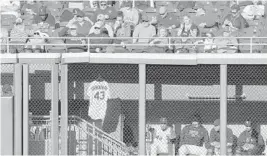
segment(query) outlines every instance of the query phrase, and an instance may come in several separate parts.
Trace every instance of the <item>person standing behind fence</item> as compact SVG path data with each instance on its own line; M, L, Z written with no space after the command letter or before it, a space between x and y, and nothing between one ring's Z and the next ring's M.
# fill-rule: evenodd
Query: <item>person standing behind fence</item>
M181 146L179 149L179 155L181 156L192 155L206 155L211 153L211 147L209 141L209 137L208 132L201 124L201 119L199 115L194 115L194 117L192 121L192 124L186 126L182 129L181 136L181 140L180 144ZM205 148L203 145L205 142Z
M236 154L239 155L261 155L265 148L265 144L263 138L260 133L255 130L257 129L252 128L252 122L248 120L244 122L246 127L245 131L241 133L238 139L237 145L237 149Z
M88 115L92 120L97 121L101 121L96 123L101 125L96 125L96 126L102 129L102 124L103 126L105 115L106 117L107 102L110 97L110 89L108 83L101 78L98 78L98 79L90 83L90 84L87 90L87 94L90 98L90 101Z

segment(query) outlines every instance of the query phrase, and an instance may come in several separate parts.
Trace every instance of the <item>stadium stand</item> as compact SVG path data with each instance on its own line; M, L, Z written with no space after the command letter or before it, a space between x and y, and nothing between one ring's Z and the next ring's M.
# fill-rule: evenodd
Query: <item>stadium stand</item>
M1 5L1 26L11 31L16 23L17 17L23 20L23 25L28 29L37 29L46 34L48 29L53 32L59 32L69 24L74 23L78 25L77 32L85 37L89 37L95 27L91 27L99 20L102 20L107 26L100 28L111 37L137 37L139 38L146 37L150 38L147 43L154 39L150 37L155 37L160 27L165 27L168 31L168 37L207 37L206 33L212 32L214 38L223 36L223 32L229 31L231 37L237 37L237 43L235 44L240 44L235 52L244 53L251 52L251 43L256 44L266 43L266 39L250 39L253 37L266 37L266 2L257 0L249 1L232 2L228 1L221 2L209 1L205 2L199 1L183 1L179 2L171 1L156 1L152 3L149 1L109 1L105 0L85 2L79 1L72 2L64 1L35 1L31 0L21 1L14 1L6 0ZM174 45L169 46L167 52L178 53L177 47L189 47L190 50L184 51L187 53L206 52L199 50L204 45L194 46L184 44L193 44L197 40L188 38L181 41L174 39L169 43ZM131 25L131 35L118 35L114 27L115 22L120 10L123 14L123 22L127 24ZM142 33L134 33L135 27L156 27L156 33L147 36ZM189 26L197 30L196 35L189 33L191 29L183 31L183 34L180 34L183 27L184 17L188 17L191 21ZM135 52L132 47L143 50L143 46L139 45L125 46L123 45L119 47L125 49L118 52ZM252 47L252 52L260 53L266 51L266 45ZM213 51L221 53L221 46L215 42L216 46ZM135 39L131 42L127 42L127 44L135 44ZM144 24L144 18L149 24L146 26ZM58 36L63 36L54 33L53 37ZM112 39L112 43L116 43L116 39ZM111 53L117 53L113 49ZM21 50L16 50L16 52L21 52ZM166 53L164 49L161 53ZM29 33L27 36L32 37ZM110 52L109 49L104 51ZM111 46L103 46L106 48ZM227 54L227 51L222 52ZM238 37L245 37L239 39ZM140 52L147 52L146 50ZM25 35L20 37L26 37ZM202 44L202 42L197 43Z

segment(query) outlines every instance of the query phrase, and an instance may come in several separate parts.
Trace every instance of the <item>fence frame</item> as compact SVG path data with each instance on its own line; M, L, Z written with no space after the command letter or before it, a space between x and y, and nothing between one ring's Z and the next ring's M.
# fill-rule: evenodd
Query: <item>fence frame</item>
M22 114L22 106L21 102L22 96L21 94L22 90L21 81L22 83L22 67L21 63L28 64L34 63L51 64L53 65L52 70L52 83L55 84L59 81L56 72L58 72L58 65L61 66L61 120L61 155L67 155L68 151L67 133L68 115L68 64L80 62L110 64L139 64L139 145L139 155L144 155L146 147L144 134L146 121L144 119L146 113L145 106L146 97L145 93L146 77L146 65L150 64L169 65L187 65L210 64L220 65L220 107L221 129L221 155L226 155L226 135L227 113L227 64L254 65L267 65L267 54L177 54L106 54L90 53L87 59L84 53L76 53L72 54L68 54L12 54L1 54L5 57L1 57L1 63L11 63L15 64L15 83L15 114L16 112L15 121L15 149L14 147L15 154L22 154L22 144L21 140L22 136L21 120ZM59 123L55 121L56 112L55 107L59 97L55 94L52 98L52 112L53 116L52 125L56 126ZM56 155L56 146L53 149L53 154ZM52 90L58 90L56 85ZM54 146L56 142L54 139L52 140ZM54 134L52 135L55 137L58 135Z

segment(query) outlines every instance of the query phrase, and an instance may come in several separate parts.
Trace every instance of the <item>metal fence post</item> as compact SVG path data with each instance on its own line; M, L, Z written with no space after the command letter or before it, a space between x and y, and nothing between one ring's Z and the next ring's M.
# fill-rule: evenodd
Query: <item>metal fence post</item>
M52 74L51 79L52 85L52 99L51 112L52 110L51 119L51 127L52 135L52 155L58 155L59 150L58 145L59 147L59 143L58 138L59 140L58 133L59 126L58 123L59 123L58 120L59 116L58 115L58 111L59 91L59 84L58 80L59 74L59 65L57 64L53 64L52 67Z
M139 64L139 147L139 155L146 155L146 144L145 140L146 122L146 65L144 64Z
M27 64L23 64L23 155L29 155L29 65Z
M227 117L227 65L220 65L220 145L220 154L222 155L226 155L227 153Z
M14 116L14 155L22 155L22 64L18 63L19 64L15 64L15 74L14 81L15 91L15 95Z
M61 155L68 155L68 65L66 64L67 65L62 65L61 72L61 95L62 93L61 100L61 123L60 121L61 127Z

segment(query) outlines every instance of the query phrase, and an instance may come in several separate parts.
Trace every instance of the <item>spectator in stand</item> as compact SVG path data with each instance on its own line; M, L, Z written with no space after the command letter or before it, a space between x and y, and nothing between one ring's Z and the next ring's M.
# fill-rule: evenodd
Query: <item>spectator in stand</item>
M188 15L184 15L183 17L183 21L178 29L178 36L181 36L183 34L184 36L191 37L195 37L199 36L199 32L198 28L192 21Z
M111 21L115 21L117 14L117 12L114 7L108 7L107 4L107 0L100 0L100 8L95 11L94 17L93 21L96 22L97 20L97 18L99 14L103 14L106 20Z
M143 14L142 17L142 23L138 24L135 28L134 32L133 33L133 44L147 44L152 40L150 39L156 35L156 31L155 27L150 24L148 17L146 14ZM138 45L130 48L130 51L139 52L144 52L146 46L138 46Z
M196 52L195 50L195 46L193 45L194 41L194 39L190 38L189 39L187 34L182 34L178 36L178 33L176 37L184 37L181 39L174 39L174 41L173 41L175 45L174 46L174 53L192 53Z
M207 13L203 5L200 3L199 5L198 3L198 8L196 12L195 16L192 17L192 21L194 21L194 25L195 23L198 27L201 33L200 34L208 32L216 32L218 30L219 26L219 22L217 16L217 14L213 13Z
M105 26L104 28L104 23L103 21L100 21L96 22L96 23L94 27L94 32L88 36L91 38L90 41L91 46L90 47L90 52L93 53L105 53L106 51L106 47L108 46L102 45L100 44L110 44L112 43L112 39L108 39L109 36L104 32ZM92 38L96 37L99 39L94 39ZM99 44L97 45L92 45L94 44Z
M139 22L139 13L137 9L133 8L132 4L133 3L129 1L127 2L126 2L124 7L119 10L123 12L124 19L123 19L125 23L129 23L134 26L136 26Z
M209 136L208 132L201 124L201 119L199 115L197 113L195 116L194 114L194 119L192 120L192 124L185 126L182 130L181 134L180 143L181 147L179 149L179 154L180 156L193 155L204 155L211 154L212 151L211 148L209 141ZM205 143L205 147L203 146Z
M150 0L141 0L139 1L135 1L135 6L138 10L138 11L142 12L148 8L150 7Z
M78 26L75 24L71 24L73 25L68 25L59 32L59 36L62 37L70 37L72 38L68 38L64 39L64 42L69 45L66 46L68 52L86 52L87 48L85 45L86 43L86 39L84 39L85 35L81 34L78 34ZM79 44L77 45L70 45L72 44ZM78 37L83 37L83 39L82 39ZM79 45L80 43L81 45L81 46ZM73 38L76 37L78 38Z
M249 120L248 119L245 123L246 129L245 131L241 133L238 139L237 146L237 154L248 155L262 155L262 153L265 149L265 144L263 138L259 132L254 128L252 128L252 122Z
M1 47L1 53L6 53L7 51L7 46L8 36L9 38L8 30L5 28L1 28L0 38L1 42L0 41Z
M160 7L165 6L167 8L167 12L177 12L177 6L179 2L175 1L155 1L154 4L155 2L155 7L158 11Z
M204 33L206 34L202 36L206 37L208 38L202 39L201 39L195 42L194 45L195 43L195 48L197 53L215 53L216 51L216 46L214 42L214 34L210 32L206 32L208 33ZM198 45L199 44L201 45Z
M213 154L217 155L219 156L220 154L220 120L218 119L217 118L214 122L214 126L211 131L210 134L210 143L213 148ZM227 127L227 155L229 155L229 156L233 154L232 152L233 140L233 133L231 129Z
M161 6L159 9L159 15L157 17L157 23L156 23L158 27L164 27L166 28L171 32L175 29L179 27L180 25L180 20L179 18L175 16L170 13L167 12L167 7L165 6Z
M11 31L10 36L12 39L11 38L10 43L15 44L26 44L27 37L31 35L33 35L34 30L32 30L26 29L22 21L22 19L18 18L16 21L16 23L14 27ZM22 53L24 48L24 45L14 45L10 46L10 53Z
M97 18L97 22L102 21L100 22L104 24L103 28L104 27L102 31L100 32L108 34L109 37L114 37L114 32L112 27L108 24L106 22L105 18L103 14L99 14ZM95 26L97 25L93 25L90 30L89 33L89 35L95 32Z
M233 5L231 8L231 14L227 15L223 23L222 28L226 28L230 30L231 32L235 32L243 29L249 27L249 25L242 15L240 13L240 7L237 5Z
M21 18L24 20L33 20L34 16L38 14L39 12L39 10L41 6L41 4L37 2L34 2L34 0L27 0L27 1L23 6L21 10Z
M55 19L47 9L47 7L45 6L41 6L39 10L39 11L38 15L35 15L33 23L39 25L41 27L47 28L51 26L51 27L55 27Z
M169 50L169 39L167 38L168 36L168 31L165 27L161 27L158 29L158 33L157 37L160 37L153 40L149 43L151 47L150 46L148 52L151 53L170 53L172 52L170 48Z
M71 20L70 20L68 24L69 26L74 24L75 25L77 26L77 33L83 35L83 36L87 36L89 34L89 30L90 30L93 24L93 23L87 16L86 18L84 12L82 12L82 11L78 9L74 9L74 18Z
M1 15L12 15L16 16L16 18L20 17L19 8L20 10L20 0L1 0L0 7L2 8L0 9Z
M259 5L259 2L261 1L257 0L252 0L253 4L254 5L249 5L244 8L242 14L242 15L245 19L249 21L261 18L263 15L264 17L264 11L265 13L264 6L265 5Z
M230 31L226 29L227 30L223 30L223 34L222 37L224 38L216 38L214 41L215 45L216 43L217 48L217 52L220 53L236 53L237 51L238 43L237 39L232 36Z
M31 38L27 40L25 47L25 51L27 52L42 53L44 52L45 48L44 44L48 43L47 42L47 38L49 38L48 34L44 33L42 33L42 32L38 30L34 32L32 36L30 36Z
M181 12L185 11L184 10L188 8L191 9L195 7L196 2L194 1L179 1L177 7L177 9Z

